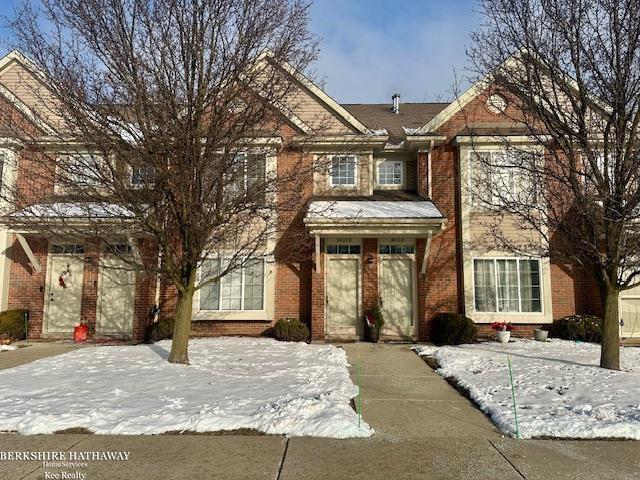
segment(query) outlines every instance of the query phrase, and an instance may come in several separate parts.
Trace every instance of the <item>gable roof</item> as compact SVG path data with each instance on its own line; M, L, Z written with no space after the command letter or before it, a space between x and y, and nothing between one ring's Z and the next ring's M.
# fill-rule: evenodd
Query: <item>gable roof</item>
M405 135L404 128L413 129L420 128L428 122L449 105L449 103L401 103L400 110L397 114L392 111L390 104L343 104L342 106L355 117L356 117L370 129L375 130L386 129L389 135L391 141L396 143L404 139Z

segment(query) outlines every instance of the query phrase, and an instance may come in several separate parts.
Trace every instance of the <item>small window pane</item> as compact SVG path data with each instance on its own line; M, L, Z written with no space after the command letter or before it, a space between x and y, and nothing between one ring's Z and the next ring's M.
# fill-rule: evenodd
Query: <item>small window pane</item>
M236 269L223 276L220 280L220 310L240 310L242 305L242 273L241 269Z
M536 260L520 260L520 288L522 311L525 312L541 312L541 307L539 262Z
M263 310L264 275L264 260L256 260L249 263L245 266L244 304L244 310Z
M331 175L331 185L355 185L355 157L351 156L334 156L332 160Z
M327 253L330 254L337 254L338 252L338 246L336 245L328 245L327 248Z
M200 291L200 310L219 310L220 302L220 283L217 281L203 287ZM219 273L219 259L208 259L203 262L201 270L201 281L205 281L214 277Z
M495 266L493 260L474 260L475 306L476 311L483 312L496 312L495 281Z
M503 312L519 312L519 302L517 260L513 260L497 260L496 264L497 272L497 281L498 311Z
M153 183L155 176L154 169L149 166L133 166L132 171L131 184L136 186L149 185Z

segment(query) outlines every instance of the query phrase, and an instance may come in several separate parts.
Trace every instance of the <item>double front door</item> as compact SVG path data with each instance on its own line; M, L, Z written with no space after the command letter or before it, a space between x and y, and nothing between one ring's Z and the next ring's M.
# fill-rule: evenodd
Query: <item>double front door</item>
M94 297L96 302L96 335L107 335L130 336L132 332L134 313L135 287L135 274L122 258L105 252L98 262L98 278L96 282L85 282L84 274L85 264L84 246L80 244L55 244L50 247L48 263L47 281L45 290L44 321L46 334L57 335L67 335L73 332L74 326L87 319L82 316L83 294L86 296L85 303L89 305Z

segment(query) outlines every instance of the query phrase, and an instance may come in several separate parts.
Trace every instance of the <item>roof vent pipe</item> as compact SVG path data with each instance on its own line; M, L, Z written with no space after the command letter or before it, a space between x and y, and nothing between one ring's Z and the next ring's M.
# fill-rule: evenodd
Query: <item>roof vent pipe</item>
M393 106L392 107L392 111L397 114L399 114L400 102L400 93L396 93L392 95L392 102Z

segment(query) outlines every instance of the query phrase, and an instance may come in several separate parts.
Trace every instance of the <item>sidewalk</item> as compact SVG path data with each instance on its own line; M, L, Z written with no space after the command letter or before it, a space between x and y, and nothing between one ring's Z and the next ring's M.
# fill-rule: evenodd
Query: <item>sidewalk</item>
M194 479L323 479L478 479L573 479L622 480L640 478L640 442L614 441L521 441L502 437L484 415L431 370L407 345L393 345L356 343L343 345L353 365L360 358L364 418L377 432L371 439L340 440L267 436L213 435L107 436L89 435L46 435L38 436L0 435L0 450L65 450L88 451L123 450L131 452L130 460L122 463L94 462L85 470L86 480L111 479L189 478ZM42 467L36 462L4 462L0 464L1 479L42 479ZM16 352L0 353L0 369L3 355Z

